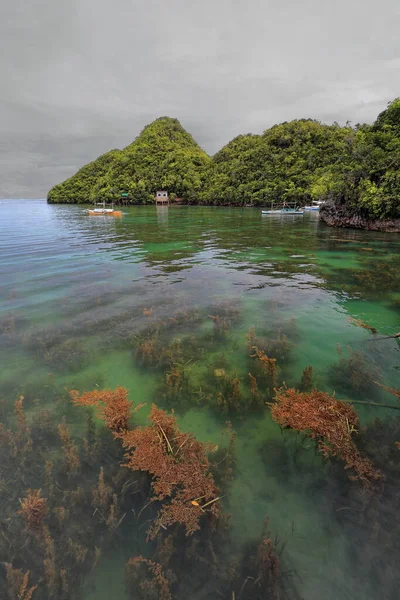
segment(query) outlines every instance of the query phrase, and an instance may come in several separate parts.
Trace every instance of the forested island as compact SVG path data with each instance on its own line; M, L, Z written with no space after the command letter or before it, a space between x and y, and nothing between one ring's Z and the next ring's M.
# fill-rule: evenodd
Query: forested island
M166 189L172 199L179 196L185 203L229 206L264 206L272 202L296 202L300 207L314 200L325 201L320 216L328 225L394 231L400 231L400 98L396 98L380 115L372 125L363 124L340 126L336 123L328 125L309 119L285 122L268 129L261 135L246 134L237 136L212 157L208 156L176 119L162 117L147 126L131 144L122 150L112 150L82 168L74 176L50 189L47 199L49 203L85 203L104 200L118 203L124 193L124 201L133 204L153 204L156 189Z

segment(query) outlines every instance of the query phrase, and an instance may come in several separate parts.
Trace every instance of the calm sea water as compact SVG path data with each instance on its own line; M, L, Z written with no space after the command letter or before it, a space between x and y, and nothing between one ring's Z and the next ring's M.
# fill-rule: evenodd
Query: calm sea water
M132 400L176 409L181 427L196 434L203 441L217 442L226 417L202 400L202 376L218 367L244 382L248 372L245 333L253 326L258 334L286 335L291 344L290 355L282 364L280 380L296 386L305 367L313 365L316 386L341 398L396 404L395 398L370 384L358 391L347 382L333 381L330 370L341 358L357 355L365 368L388 387L400 387L400 348L395 340L371 341L371 333L348 319L359 319L376 328L381 336L400 332L400 235L332 229L321 224L315 214L285 218L263 217L259 210L200 207L127 207L123 218L89 217L81 206L49 206L43 201L0 201L0 395L10 410L17 396L23 393L28 414L34 414L36 397L51 405L57 390L126 386ZM317 457L311 445L303 449L300 463L286 460L292 438L273 423L267 408L262 414L229 415L237 435L237 468L232 489L224 501L226 510L232 514L232 544L238 548L258 537L265 517L269 517L271 530L285 544L282 560L293 596L310 600L394 598L391 591L380 597L379 557L372 551L386 543L400 550L389 534L399 528L399 517L389 503L384 504L388 517L374 540L354 515L349 491ZM130 343L155 321L171 319L170 340L193 336L193 351L187 370L192 392L177 406L159 390L165 375L158 369L142 367L136 359ZM85 598L125 598L123 566L124 547L109 553L82 584ZM223 309L236 316L223 339L212 339L213 319ZM397 412L358 404L362 425L369 425L376 416L393 421ZM385 570L385 589L395 590L398 574ZM74 413L66 414L75 435L79 436L80 422ZM198 315L182 327L178 316L192 313Z

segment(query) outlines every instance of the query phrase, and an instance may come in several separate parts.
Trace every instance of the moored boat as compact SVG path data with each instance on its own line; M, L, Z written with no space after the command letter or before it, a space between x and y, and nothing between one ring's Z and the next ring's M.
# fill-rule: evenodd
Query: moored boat
M302 210L284 209L280 209L282 210L272 210L262 211L262 214L273 215L304 215L304 211Z
M311 205L304 206L304 210L307 211L318 211L320 210L320 206L324 203L321 201L313 201Z
M272 200L270 209L260 211L265 215L289 216L292 215L304 215L304 210L298 207L295 202L290 203L286 202L277 204L279 205L277 207L274 202Z
M107 209L105 202L101 203L98 203L102 206L99 208L88 209L88 214L91 216L118 216L116 217L122 216L123 212L120 210L115 210L113 204L108 207Z
M304 214L304 210L296 208L287 208L285 207L280 209L262 210L262 214L271 215L282 215L286 216L295 215L302 215Z

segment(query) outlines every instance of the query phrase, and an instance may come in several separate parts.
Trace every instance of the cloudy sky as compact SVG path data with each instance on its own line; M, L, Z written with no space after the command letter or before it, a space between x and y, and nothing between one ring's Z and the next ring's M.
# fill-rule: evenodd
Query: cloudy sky
M389 101L400 95L400 1L389 0L227 0L0 0L0 197L44 197L50 187L71 175L81 166L111 148L127 146L153 118L165 115L177 117L207 152L213 153L238 133L260 132L277 122L309 116L325 122L371 122Z

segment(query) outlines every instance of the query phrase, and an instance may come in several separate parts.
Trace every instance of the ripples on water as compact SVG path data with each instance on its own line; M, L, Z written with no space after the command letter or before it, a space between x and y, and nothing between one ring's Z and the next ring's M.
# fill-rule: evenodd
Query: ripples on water
M282 434L267 412L223 415L200 395L205 379L216 366L239 378L244 388L248 370L245 334L253 326L258 335L287 335L292 348L281 364L281 381L297 386L304 366L313 365L317 388L345 398L395 404L396 399L370 383L365 386L332 376L332 365L349 356L357 356L362 369L390 387L399 386L399 347L395 340L370 342L371 334L348 321L357 318L377 328L380 334L393 334L400 330L400 243L397 235L326 228L313 214L294 218L263 218L258 210L187 207L138 207L126 209L122 220L105 217L89 218L81 206L49 206L43 201L0 201L0 390L2 419L7 423L14 399L23 393L28 414L35 415L37 398L54 410L55 419L65 415L77 439L83 436L81 418L65 398L65 389L126 386L133 400L176 409L182 429L193 431L201 440L217 442L224 422L229 416L237 433L235 481L224 502L226 511L232 514L232 549L237 553L258 537L266 514L270 519L270 530L286 543L281 559L286 576L285 589L289 598L338 599L396 598L399 581L397 570L399 521L395 445L397 412L359 405L362 424L370 424L377 415L388 420L384 427L375 425L359 441L372 458L390 465L386 486L379 500L370 500L346 480L340 467L326 468L310 445L293 462L296 434ZM141 366L134 351L138 338L158 321L171 321L167 341L192 339L187 396L183 399L165 396L163 369ZM125 598L123 563L132 553L132 540L123 536L82 583L83 598ZM233 326L222 338L214 337L211 315L229 313ZM192 597L207 598L206 584ZM180 319L183 314L192 315L183 326Z

